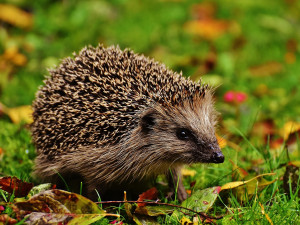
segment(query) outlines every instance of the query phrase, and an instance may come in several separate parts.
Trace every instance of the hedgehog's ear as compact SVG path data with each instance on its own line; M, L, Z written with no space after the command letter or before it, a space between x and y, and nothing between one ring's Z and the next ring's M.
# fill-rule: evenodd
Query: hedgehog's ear
M155 119L155 113L153 112L149 112L147 113L141 117L140 124L142 131L143 132L147 133L152 130L152 129L156 122Z

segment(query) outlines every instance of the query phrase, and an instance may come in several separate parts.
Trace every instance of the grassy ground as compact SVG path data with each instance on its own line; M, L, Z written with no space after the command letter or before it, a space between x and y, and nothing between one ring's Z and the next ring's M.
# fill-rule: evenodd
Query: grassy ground
M0 15L0 102L10 108L22 105L30 105L38 88L47 72L47 68L59 64L61 58L68 56L86 45L119 45L122 49L127 47L163 62L175 71L183 71L184 75L196 80L200 78L218 87L216 91L216 107L221 114L218 134L224 137L227 142L223 149L226 159L225 163L217 166L209 165L192 166L197 172L195 176L186 178L185 183L188 189L191 182L196 181L196 188L200 189L224 184L231 181L245 179L264 173L274 172L275 175L265 177L266 181L277 180L262 190L245 192L240 190L222 194L219 203L214 206L212 213L227 215L217 223L232 224L264 224L275 223L295 224L300 221L299 214L299 199L296 193L285 188L284 175L289 161L300 162L300 152L297 136L287 138L283 134L293 129L287 125L290 120L299 125L300 119L300 66L299 62L300 52L299 42L300 38L300 2L295 0L275 1L227 0L223 1L213 0L200 2L196 1L136 1L115 0L109 1L27 1L23 0L7 1L3 3L10 3L29 14L14 11L14 18L26 24L11 22ZM34 181L31 175L35 151L30 139L27 125L12 123L9 116L3 113L0 118L0 144L1 152L0 171L2 175L13 175L28 181ZM231 102L227 97L228 91L242 93L247 99L242 102ZM299 128L292 132L299 133ZM264 206L265 214L261 213Z

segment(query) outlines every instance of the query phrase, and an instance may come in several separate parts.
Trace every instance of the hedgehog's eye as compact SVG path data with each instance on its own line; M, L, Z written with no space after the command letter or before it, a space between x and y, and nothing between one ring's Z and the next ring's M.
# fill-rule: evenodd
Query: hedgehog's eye
M179 128L178 130L177 128L176 134L177 138L181 140L189 140L192 136L192 134L190 130L185 128Z

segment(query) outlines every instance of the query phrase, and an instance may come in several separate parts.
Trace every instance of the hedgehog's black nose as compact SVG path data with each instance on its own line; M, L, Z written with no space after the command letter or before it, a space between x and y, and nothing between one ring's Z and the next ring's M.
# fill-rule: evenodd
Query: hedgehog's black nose
M213 152L213 154L211 158L211 162L214 163L223 163L224 161L224 156L222 152L220 151L215 151L217 152Z

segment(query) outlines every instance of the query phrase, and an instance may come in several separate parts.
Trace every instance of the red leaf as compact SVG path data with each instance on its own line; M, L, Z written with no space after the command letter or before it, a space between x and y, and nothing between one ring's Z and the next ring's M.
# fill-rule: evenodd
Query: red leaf
M139 195L138 201L151 200L156 200L158 196L158 190L154 187L150 189L145 192L143 192L143 193ZM146 206L146 203L138 203L138 205L139 207Z
M15 177L4 177L0 178L0 189L1 189L8 192L9 193L13 193L14 191L14 195L17 197L23 197L27 195L32 188L33 186L33 184L22 181L19 179Z

